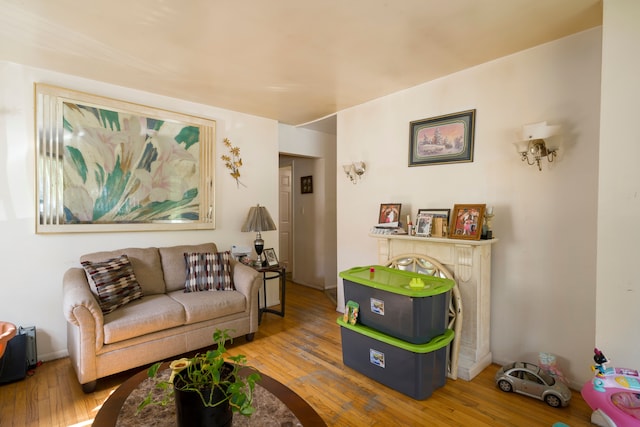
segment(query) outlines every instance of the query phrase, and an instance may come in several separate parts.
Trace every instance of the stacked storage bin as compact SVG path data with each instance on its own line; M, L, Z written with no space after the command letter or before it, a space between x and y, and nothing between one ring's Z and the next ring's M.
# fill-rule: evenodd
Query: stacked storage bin
M447 376L448 344L453 340L454 332L447 328L450 299L454 281L381 266L354 267L339 274L343 280L345 300L348 304L346 316L337 320L341 328L343 364L383 384L418 400L427 399L436 388L444 386ZM357 306L357 321L349 320L349 314Z

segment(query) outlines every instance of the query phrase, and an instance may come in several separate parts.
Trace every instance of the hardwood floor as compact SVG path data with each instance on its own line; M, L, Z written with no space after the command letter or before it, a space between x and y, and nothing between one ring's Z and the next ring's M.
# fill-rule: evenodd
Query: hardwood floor
M551 426L557 422L563 422L572 427L589 425L591 411L578 392L574 392L570 405L566 408L555 409L538 400L502 392L494 385L493 378L498 366L492 365L471 381L449 379L444 387L436 390L430 398L422 401L415 400L382 385L344 366L342 360L340 329L336 323L335 305L323 292L287 282L286 314L284 318L266 313L253 342L247 343L243 337L228 346L230 354L245 354L253 366L289 387L307 401L323 418L329 426ZM98 381L96 392L84 395L67 358L44 363L26 380L0 386L0 426L89 426L104 401L115 388L139 369L112 376Z

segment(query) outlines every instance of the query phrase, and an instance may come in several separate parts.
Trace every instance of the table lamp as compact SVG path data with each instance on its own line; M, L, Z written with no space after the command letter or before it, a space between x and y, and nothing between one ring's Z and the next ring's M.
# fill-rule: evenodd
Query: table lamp
M251 207L241 231L244 232L248 232L252 231L258 233L254 242L255 252L256 250L257 258L255 265L261 267L266 265L266 260L264 259L262 254L264 249L264 241L261 237L261 231L272 231L277 229L266 207L258 205L256 207Z

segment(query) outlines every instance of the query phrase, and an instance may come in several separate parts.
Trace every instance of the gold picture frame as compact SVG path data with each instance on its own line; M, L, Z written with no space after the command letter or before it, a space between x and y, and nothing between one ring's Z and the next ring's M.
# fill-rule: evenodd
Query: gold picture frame
M36 117L36 233L44 233L215 229L214 185L216 121L48 85L35 83Z
M450 227L449 238L471 240L480 240L482 233L482 228L486 206L486 204L456 204L453 209L450 222Z

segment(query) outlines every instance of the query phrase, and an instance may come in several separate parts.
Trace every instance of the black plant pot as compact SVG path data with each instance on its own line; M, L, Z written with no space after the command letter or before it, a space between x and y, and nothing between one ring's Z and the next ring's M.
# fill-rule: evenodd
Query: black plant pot
M199 394L193 391L183 391L176 387L181 379L177 375L174 381L174 391L176 410L176 419L178 427L231 427L233 414L228 400L213 407L209 407L205 406ZM214 402L220 401L225 399L225 394L217 387L214 391ZM204 390L203 395L208 396L211 390Z

